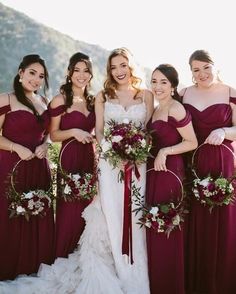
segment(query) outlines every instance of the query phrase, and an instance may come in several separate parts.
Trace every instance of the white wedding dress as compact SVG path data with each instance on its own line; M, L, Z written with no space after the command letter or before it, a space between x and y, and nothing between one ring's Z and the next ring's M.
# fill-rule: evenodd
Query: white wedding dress
M118 182L118 177L119 169L114 169L104 160L100 158L99 165L100 172L99 179L99 194L89 206L82 212L86 222L85 230L80 239L79 245L77 250L67 258L57 258L54 264L50 266L42 264L36 277L28 276L21 276L13 281L0 282L0 294L34 294L38 293L47 294L149 294L149 286L147 264L145 229L140 227L137 223L139 217L132 213L132 223L133 255L134 263L130 264L126 256L122 254L123 214L124 190L124 184ZM130 106L126 111L122 105L106 101L104 107L104 112L105 124L111 119L119 123L126 119L137 124L144 123L146 116L146 106L144 102ZM143 165L139 167L140 179L138 182L133 173L133 178L136 182L136 186L141 188L140 193L144 196L146 167ZM131 208L134 209L134 203Z

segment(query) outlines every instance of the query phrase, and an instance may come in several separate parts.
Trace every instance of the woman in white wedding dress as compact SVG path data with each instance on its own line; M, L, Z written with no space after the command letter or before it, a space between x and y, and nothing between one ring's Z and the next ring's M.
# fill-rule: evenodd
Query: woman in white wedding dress
M141 228L137 223L139 216L132 213L132 240L128 239L128 247L132 248L125 255L122 246L123 235L124 183L118 182L119 167L114 169L106 160L99 159L99 194L83 213L86 223L86 227L80 239L78 250L67 258L58 258L52 266L42 265L36 277L20 277L14 281L0 283L0 294L7 294L13 293L22 294L34 294L38 293L49 294L125 294L149 294L149 285L147 263L146 241L145 228ZM112 119L119 124L125 119L144 126L151 116L153 111L153 99L151 91L140 89L141 80L136 76L131 53L125 48L119 48L112 51L107 61L107 78L104 84L104 90L97 95L95 104L96 120L96 136L99 144L102 144L103 133L108 121ZM137 180L133 171L132 178L140 189L141 195L145 194L146 165L144 164L137 167L141 178ZM135 208L134 203L131 210Z

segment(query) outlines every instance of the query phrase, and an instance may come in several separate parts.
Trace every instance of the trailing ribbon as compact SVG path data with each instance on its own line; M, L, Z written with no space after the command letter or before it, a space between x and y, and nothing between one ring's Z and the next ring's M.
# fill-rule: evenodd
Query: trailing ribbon
M132 238L132 195L131 191L132 185L132 170L134 170L135 175L138 180L140 179L140 175L136 164L129 162L125 164L124 169L124 198L123 219L123 227L122 248L122 254L125 254L130 257L131 264L133 264L133 257Z

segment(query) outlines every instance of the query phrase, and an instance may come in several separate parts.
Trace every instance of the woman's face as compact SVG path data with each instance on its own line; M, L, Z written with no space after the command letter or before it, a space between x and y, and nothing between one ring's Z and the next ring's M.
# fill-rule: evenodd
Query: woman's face
M130 83L131 73L129 66L128 60L124 57L121 55L120 55L113 57L111 60L110 68L112 77L118 84L122 85Z
M81 61L75 64L74 71L71 77L71 79L73 86L75 86L79 88L84 88L89 82L91 78L91 73L90 75L89 69L86 64L85 62Z
M171 92L173 88L171 85L170 81L167 78L167 77L158 70L157 70L153 72L151 80L151 87L154 97L159 101L172 98L171 97Z
M196 84L203 87L210 87L217 77L217 74L213 65L207 62L197 61L199 60L196 60L192 61L191 67L193 78Z
M38 90L42 85L44 81L45 73L43 66L39 63L32 63L32 64L28 66L25 70L19 70L20 79L22 80L22 86L26 92L34 92Z

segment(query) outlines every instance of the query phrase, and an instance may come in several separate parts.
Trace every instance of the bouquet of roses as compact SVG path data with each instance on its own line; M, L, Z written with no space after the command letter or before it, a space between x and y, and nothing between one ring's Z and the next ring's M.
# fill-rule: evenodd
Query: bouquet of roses
M227 205L231 204L234 200L235 199L234 192L234 187L232 183L232 180L228 180L228 179L221 176L216 179L214 179L210 176L207 177L202 179L196 178L193 182L193 186L192 190L195 197L201 204L209 206L210 212L211 212L214 207L219 206Z
M104 133L104 138L101 144L100 149L101 156L108 161L114 168L120 166L124 162L129 162L139 164L146 162L147 158L150 154L149 152L151 148L152 141L151 136L141 125L137 126L126 118L122 123L117 123L112 120L107 123L108 127L105 128Z
M9 211L10 209L10 218L16 216L20 216L20 215L24 216L28 221L31 215L32 216L38 216L38 215L42 216L46 215L46 212L50 207L52 203L53 196L51 188L49 190L45 191L41 189L29 191L30 192L23 192L21 193L17 192L13 186L11 186L9 191L8 192L8 197L10 200Z
M97 176L94 172L94 174L90 173L84 173L78 174L80 173L73 174L71 173L67 174L63 171L62 170L60 174L61 176L61 186L60 188L65 201L84 200L92 200L93 198L97 193Z

